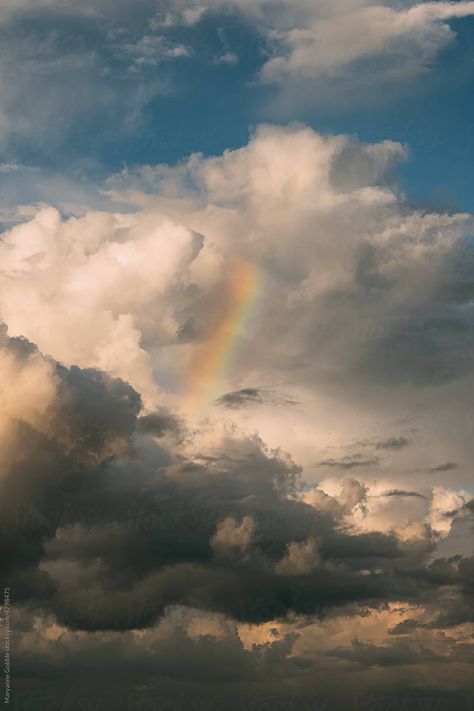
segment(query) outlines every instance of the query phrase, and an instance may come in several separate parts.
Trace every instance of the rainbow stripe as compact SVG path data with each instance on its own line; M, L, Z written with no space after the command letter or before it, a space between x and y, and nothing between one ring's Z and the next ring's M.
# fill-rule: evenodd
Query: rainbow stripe
M199 348L196 359L192 363L191 370L186 389L187 393L186 401L189 406L193 406L212 396L217 386L227 375L239 341L254 310L255 305L264 288L264 276L260 269L251 263L239 261L234 266L228 285L228 291L225 311L206 340Z

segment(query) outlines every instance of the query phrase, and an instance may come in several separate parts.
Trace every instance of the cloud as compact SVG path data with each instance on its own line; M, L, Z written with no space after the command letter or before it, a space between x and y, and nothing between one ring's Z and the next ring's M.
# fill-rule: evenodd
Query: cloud
M326 362L325 379L331 378L331 370L358 369L362 377L432 383L470 371L463 343L469 341L468 323L452 305L450 279L464 279L453 264L467 246L462 235L470 222L467 215L452 216L406 212L396 195L383 184L382 174L405 154L402 147L389 143L358 147L346 137L322 137L305 128L283 129L261 127L248 147L206 160L196 157L173 174L157 169L153 190L176 192L186 175L207 195L201 209L185 219L204 236L210 249L202 252L202 273L205 260L217 259L217 251L229 252L218 231L232 237L232 252L239 250L268 270L267 297L261 307L261 318L271 325L259 338L259 356L269 369L281 358L294 373L305 368L316 370ZM429 311L429 294L437 291L444 302L443 319ZM411 274L423 251L429 262L422 268L425 278L415 283ZM259 241L243 240L237 232L257 230ZM315 224L318 228L319 262L313 264ZM293 343L281 357L274 343ZM350 300L354 292L358 294L357 314ZM277 287L277 278L288 286L285 292ZM399 287L406 278L407 282L403 299ZM339 166L348 168L343 180ZM282 208L281 196L288 195ZM401 311L392 308L397 301ZM293 229L291 242L286 236ZM212 214L205 206L213 205Z
M288 79L301 78L312 81L319 76L334 76L364 61L383 60L376 69L378 80L407 78L411 75L421 73L427 69L438 53L452 41L454 34L447 23L452 19L468 16L474 14L474 4L470 2L454 3L439 2L418 4L396 10L390 7L365 4L352 10L350 6L346 12L319 14L316 7L315 15L302 27L295 26L276 35L277 52L261 69L261 81L266 82L280 82Z
M366 487L348 479L331 506L310 505L299 496L299 468L283 453L268 450L258 436L225 435L201 455L202 463L178 449L165 448L139 426L140 398L130 386L96 370L64 367L45 357L28 341L8 337L4 332L1 355L4 411L1 431L3 532L2 541L4 573L16 591L17 602L52 614L60 625L76 630L114 630L143 629L153 626L171 604L192 607L254 624L295 615L326 615L330 610L350 604L376 607L394 598L418 601L449 576L457 595L464 596L465 571L441 562L429 566L427 545L399 540L393 533L352 533L341 527L342 518L366 501Z
M137 425L139 431L158 437L162 437L169 433L179 436L181 429L181 424L178 418L168 411L163 409L141 416L138 420Z
M435 635L426 630L421 644L410 638L404 645L393 645L393 638L376 635L377 643L353 643L349 632L342 629L348 620L323 622L300 627L297 633L276 625L257 644L243 643L247 631L233 626L218 616L206 616L196 610L172 608L158 626L141 633L75 633L55 625L50 618L41 615L29 616L22 614L17 638L18 672L22 679L22 699L44 705L55 711L65 707L78 708L93 704L96 698L105 711L150 708L211 707L237 709L256 705L264 711L294 704L301 708L328 708L343 711L355 696L364 703L404 704L415 708L437 699L449 711L462 707L469 694L468 671L472 647L465 636L444 645L450 656L449 663L443 664ZM421 689L415 677L425 673L434 663L437 672L431 685ZM365 618L373 635L386 621L387 613L376 613L373 619ZM449 690L450 682L459 677L463 679L457 691ZM39 669L42 675L41 692L34 684L33 680ZM397 666L395 661L406 650L406 661ZM338 656L346 651L355 653L351 660ZM365 691L368 678L372 682L370 695ZM79 683L85 676L90 682L85 686ZM400 611L392 608L392 613L400 617ZM294 690L295 677L299 688Z
M219 404L232 408L244 406L248 404L259 403L263 402L263 397L259 388L243 388L241 390L225 394L218 400Z
M398 635L407 634L412 632L418 628L419 624L416 619L406 619L401 622L397 624L392 628L388 632L388 634L393 635Z
M311 573L320 562L319 556L317 550L317 544L315 539L310 537L306 540L301 542L293 542L287 545L287 554L276 564L276 571L281 574L294 575L302 575Z
M227 51L218 57L215 61L215 65L233 65L238 64L239 60L238 56L235 52Z
M141 215L90 214L84 218L63 223L57 210L47 208L38 212L31 222L13 228L0 245L6 258L3 273L13 275L13 281L3 280L4 296L2 316L10 320L10 329L36 339L44 350L69 363L103 368L130 381L146 395L152 397L155 391L149 354L141 347L142 334L136 324L140 302L162 298L162 307L155 300L156 316L173 338L179 325L171 314L166 315L166 281L172 291L174 279L181 280L181 259L190 264L200 247L199 238L186 228L148 216L140 227ZM58 270L56 284L49 282L48 274L60 256L52 244L64 228L70 234L64 243L66 252L61 259L64 269ZM43 302L42 316L33 313L27 305L28 294L36 293L38 306ZM89 248L83 238L86 223L90 225ZM154 329L153 316L145 315L149 328ZM130 273L128 288L124 280L124 269ZM149 242L149 249L140 244L141 239ZM89 286L96 283L95 291ZM128 231L129 239L123 237Z
M349 455L339 460L333 459L329 459L319 462L319 466L321 466L342 469L350 469L360 467L369 467L378 464L381 460L377 457L371 457L367 458L360 454L354 456Z
M400 450L408 446L410 442L409 438L403 437L393 437L386 440L380 441L376 443L375 448L381 450Z
M443 472L456 470L458 468L458 464L454 462L445 462L447 463L440 464L435 467L431 468L429 471L434 473L439 472Z
M438 486L433 489L433 498L431 508L431 523L434 530L445 535L450 532L454 519L458 511L462 509L472 500L472 496L468 492L461 490L450 490L442 486Z
M231 409L240 408L256 404L267 404L276 406L280 405L287 406L294 406L298 402L292 398L283 396L271 390L263 388L248 387L232 392L226 393L219 398L217 402L218 404Z
M210 540L211 546L218 556L232 556L235 554L245 555L245 553L250 551L253 540L255 528L255 524L251 516L245 516L240 523L234 517L228 517L218 522L216 532Z
M197 3L191 0L156 5L152 0L124 1L90 0L79 5L68 0L4 2L0 11L0 47L6 60L0 62L0 88L3 96L0 114L0 152L5 163L34 154L50 165L52 149L66 148L77 159L72 147L78 141L94 166L104 152L97 149L97 136L105 149L130 144L137 133L147 134L153 103L160 97L181 92L182 86L173 72L173 65L190 57L205 66L234 67L240 55L225 37L223 26L238 22L244 37L257 35L260 53L266 59L260 67L255 59L257 80L277 87L271 99L289 117L313 93L326 105L376 101L385 87L406 89L418 75L425 73L455 37L449 21L473 14L473 2L405 3L404 7L371 4L362 0L309 3L305 1L272 3L262 0L255 3L239 0ZM212 32L221 38L222 53L206 51ZM201 20L205 18L210 28L204 36ZM67 31L68 43L62 41Z
M428 471L443 462L467 461L472 448L470 413L472 276L467 267L471 216L418 211L405 201L387 176L406 154L405 148L389 141L365 146L346 136L325 136L301 125L260 127L244 147L209 159L196 154L177 166L148 166L126 171L109 182L110 199L127 199L134 210L97 210L71 218L45 206L3 234L0 250L0 314L10 325L2 335L0 445L3 520L2 561L20 612L54 635L57 628L71 651L65 667L48 657L49 668L73 669L78 656L109 640L116 670L131 649L142 659L141 639L158 665L173 644L186 661L182 670L166 665L172 678L214 678L203 656L219 666L214 675L230 685L233 672L244 685L257 676L260 689L280 678L282 699L297 674L311 698L310 672L321 663L325 675L356 664L361 674L393 668L394 678L410 679L407 667L429 666L453 650L448 639L433 641L438 628L461 632L471 619L470 495L464 482L453 481L434 489ZM191 407L188 401L197 356L216 332L233 335L231 357L210 362L208 395ZM246 323L229 326L229 284L235 276L237 258L252 266L257 286ZM194 610L193 629L234 630L227 641L195 640L189 630L155 645L151 638L176 609ZM404 621L395 604L407 608L409 617L422 616L422 627L405 631L409 664L403 664L403 650L379 634ZM360 650L340 631L327 648L314 628L348 623L362 624ZM453 688L451 674L463 675L460 647L451 669L437 680L438 688ZM309 483L299 461L316 462L327 478ZM261 648L243 648L240 632ZM416 635L427 635L426 652L416 645ZM376 677L361 676L351 693ZM466 476L466 468L450 469L450 477ZM388 613L372 636L371 623ZM413 439L388 432L417 432Z
M471 216L462 213L446 214L415 210L390 183L389 173L407 155L404 146L388 141L366 146L346 136L326 136L300 125L259 127L246 146L209 159L196 155L178 166L148 166L123 172L108 182L109 199L133 202L133 212L97 210L76 218L66 218L46 207L4 234L1 246L0 313L14 335L24 335L64 364L102 369L126 380L140 392L150 412L159 407L176 409L188 417L187 395L192 387L198 355L225 318L229 288L237 258L253 265L259 277L259 292L253 310L233 345L228 367L209 375L209 396L195 405L197 417L217 400L220 412L213 415L265 433L265 439L277 448L284 437L302 462L329 462L331 469L370 468L378 472L389 464L377 457L381 452L397 453L398 475L423 478L437 464L471 457L469 406L465 397L472 375L470 314L473 290L469 265ZM404 419L419 432L408 448L408 436L386 437ZM342 450L349 439L373 443L374 454ZM413 482L397 481L383 488L412 490ZM298 407L281 407L279 424L271 408L297 401ZM338 453L328 457L326 447L335 445ZM455 477L466 479L467 471L460 468ZM450 410L450 424L442 414Z
M385 492L381 495L388 497L413 497L426 498L418 492L414 491L409 491L397 489L393 489Z
M420 664L430 661L445 662L445 658L441 657L437 658L431 650L424 649L418 650L411 649L409 645L402 643L395 644L389 647L379 647L376 645L363 643L357 639L353 641L351 649L347 649L333 650L330 655L356 663L366 667L379 666L386 667L405 665Z
M144 129L147 107L152 100L171 92L171 82L165 66L190 55L190 51L183 44L151 30L148 24L156 4L148 0L132 3L128 0L89 0L79 5L68 0L21 1L3 3L0 12L0 46L3 58L0 64L0 86L2 93L2 106L0 110L0 153L7 163L20 156L29 161L33 153L39 163L52 165L44 156L54 148L60 156L66 153L73 166L68 172L74 176L74 171L100 173L100 159L96 144L99 134L103 146L121 144L122 150L135 131ZM88 165L83 164L86 154Z
M123 45L123 49L133 57L133 67L137 69L144 66L158 66L161 62L191 56L189 51L183 44L171 44L163 36L155 35L144 35L139 40L134 43L128 43Z
M294 125L258 127L245 146L214 156L192 155L175 166L153 165L127 169L107 182L108 195L93 198L74 180L61 186L7 154L0 171L16 187L29 172L40 185L27 204L7 212L0 247L0 317L9 324L0 331L0 545L2 572L15 600L16 668L22 686L19 704L52 709L101 706L105 709L182 708L348 708L354 704L420 708L432 698L454 710L466 705L472 647L473 509L469 468L455 463L472 459L472 215L416 209L401 193L393 173L409 150L389 139L372 145ZM200 62L198 29L219 24L232 5L114 1L23 1L2 3L0 37L8 63L1 63L2 108L0 130L6 154L22 141L49 151L80 129L126 134L140 125L144 108L168 87L164 68L188 55ZM472 13L472 3L406 3L395 8L362 2L239 2L231 7L251 19L268 52L260 77L282 89L353 85L353 91L395 84L425 72L454 37L449 21ZM204 370L205 394L190 403L197 364L210 344L215 347ZM236 63L233 49L221 32L222 64ZM255 278L250 294L239 290L243 264ZM65 210L46 206L52 192Z
M199 22L208 9L208 6L204 4L195 4L187 6L187 3L173 3L174 10L169 7L165 7L150 19L150 29L174 28L178 26L192 26Z

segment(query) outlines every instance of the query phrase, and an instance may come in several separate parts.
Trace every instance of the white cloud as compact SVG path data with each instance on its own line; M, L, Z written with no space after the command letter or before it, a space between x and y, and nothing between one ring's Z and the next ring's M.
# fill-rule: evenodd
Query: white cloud
M161 62L190 56L190 51L182 44L174 44L166 40L166 38L160 35L146 34L137 41L133 43L125 43L122 48L133 56L133 64L134 68L146 66L158 66Z
M9 323L11 333L36 339L41 349L65 362L97 367L129 381L152 400L157 389L153 380L150 356L141 343L145 331L155 334L155 341L150 343L151 350L176 336L177 324L167 305L167 296L174 286L184 288L183 275L199 248L199 239L186 229L154 214L118 215L103 213L90 213L84 217L63 222L55 209L44 208L30 221L13 228L4 238L0 246L3 257L1 292L2 318ZM138 322L139 311L146 318L141 327Z
M381 75L392 73L393 77L411 75L423 71L443 48L452 41L454 34L447 23L449 20L474 14L474 2L458 3L439 2L416 4L404 9L369 4L355 9L349 7L347 12L340 12L328 17L320 17L316 6L314 18L310 18L305 26L297 26L277 33L274 38L276 43L276 55L265 64L261 72L261 79L265 82L278 82L290 78L312 79L338 73L364 59L386 58L396 66L389 67L379 67Z
M430 522L433 529L442 539L450 533L454 521L462 512L463 507L474 498L466 491L449 489L445 487L439 486L434 489L430 513Z

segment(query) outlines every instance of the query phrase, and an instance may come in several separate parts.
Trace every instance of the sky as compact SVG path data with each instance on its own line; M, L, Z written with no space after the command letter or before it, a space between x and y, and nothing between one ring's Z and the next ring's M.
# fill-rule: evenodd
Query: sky
M472 706L474 530L473 305L474 2L350 0L3 0L0 11L0 540L2 580L12 603L12 671L8 699L15 709L205 710L468 711Z

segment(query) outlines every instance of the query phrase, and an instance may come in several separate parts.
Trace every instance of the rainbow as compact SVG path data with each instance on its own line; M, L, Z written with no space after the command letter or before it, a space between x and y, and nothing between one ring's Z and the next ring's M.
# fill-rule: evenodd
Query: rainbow
M246 262L240 261L235 263L228 284L228 290L224 312L205 341L199 348L197 356L192 363L186 389L186 401L191 407L210 397L221 380L225 378L228 373L238 343L254 310L255 305L263 290L264 284L264 276L261 270L253 264Z

